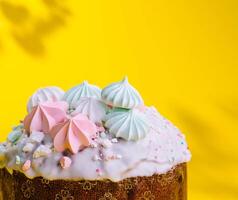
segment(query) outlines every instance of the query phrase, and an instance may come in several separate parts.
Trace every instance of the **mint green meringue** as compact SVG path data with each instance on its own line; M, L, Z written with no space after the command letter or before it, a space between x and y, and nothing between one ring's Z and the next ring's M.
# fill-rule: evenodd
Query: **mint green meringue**
M122 81L114 83L108 86L102 90L102 98L106 103L115 107L127 108L130 109L140 105L143 105L143 101L142 98L139 93L128 81L127 77L125 77Z
M85 97L90 97L98 99L101 99L101 89L98 87L94 85L89 84L87 81L84 81L83 83L70 89L70 90L66 92L63 98L63 100L67 101L69 103L70 107L71 108L75 108L77 103L80 99L80 98Z
M105 119L105 127L109 129L109 132L119 138L122 138L128 141L136 141L141 139L145 137L149 131L150 127L144 114L138 110L136 109L126 110L128 109L123 109L119 110L116 110L108 114Z
M36 91L30 98L27 105L27 111L30 112L34 106L36 106L40 103L42 103L48 101L58 101L62 99L64 95L65 92L60 88L55 86L51 86L49 87L41 88Z

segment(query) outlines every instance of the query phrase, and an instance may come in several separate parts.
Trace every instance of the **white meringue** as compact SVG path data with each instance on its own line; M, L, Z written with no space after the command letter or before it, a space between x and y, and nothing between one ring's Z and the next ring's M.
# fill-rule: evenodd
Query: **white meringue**
M76 105L76 110L71 114L74 115L75 115L79 113L86 115L92 122L98 122L100 123L105 117L106 113L108 109L106 105L101 101L97 99L93 98L83 97L85 98L81 98Z
M52 102L61 100L65 92L60 88L59 87L51 86L49 87L47 87L39 89L32 95L28 101L27 108L28 113L30 113L33 107L38 105L40 103L47 102L45 101L50 101Z

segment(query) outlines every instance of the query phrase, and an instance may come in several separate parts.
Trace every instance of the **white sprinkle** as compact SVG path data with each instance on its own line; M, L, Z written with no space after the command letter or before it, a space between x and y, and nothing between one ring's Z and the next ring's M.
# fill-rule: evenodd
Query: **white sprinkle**
M16 155L16 165L20 165L21 161L20 156Z
M113 143L118 143L118 142L117 138L114 138L110 141Z
M53 148L53 143L49 143L45 144L46 147L50 149Z
M33 149L35 145L31 143L27 143L23 148L23 152L31 152Z
M112 146L112 144L110 140L108 139L104 139L100 141L100 143L104 148L108 148Z
M116 159L121 159L122 157L122 155L118 154L115 155Z
M36 142L37 143L41 143L43 140L45 135L43 134L45 133L39 132L32 132L30 136L30 141L34 143Z
M170 159L169 157L169 162L172 163L175 161L175 157L171 157Z
M93 158L94 162L95 161L101 160L101 159L98 155L94 155Z
M97 146L97 143L93 142L89 145L93 148L97 148L98 144Z
M112 157L111 156L107 156L103 159L106 161L112 160Z
M103 138L106 138L106 134L107 133L103 132L101 134L100 132L100 136Z
M37 158L46 156L50 154L52 152L50 148L49 148L44 145L40 145L33 154L33 158Z

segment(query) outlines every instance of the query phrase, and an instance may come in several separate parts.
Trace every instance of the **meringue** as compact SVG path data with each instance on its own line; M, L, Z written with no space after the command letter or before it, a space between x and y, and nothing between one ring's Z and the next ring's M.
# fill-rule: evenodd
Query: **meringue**
M83 83L70 89L70 90L66 92L63 98L63 100L67 101L72 109L75 108L75 107L77 103L80 99L80 98L85 97L92 97L97 99L101 99L101 89L98 87L94 85L89 84L87 81L84 81Z
M51 87L47 87L39 89L32 95L28 101L27 108L28 113L30 113L32 111L33 107L37 106L40 102L41 103L48 101L52 102L59 101L61 100L65 93L61 88L53 86L49 86Z
M106 103L114 107L128 108L129 109L142 105L143 105L143 100L139 93L128 81L128 80L126 76L122 81L114 83L110 85L103 89L101 94L102 96L102 98L105 102Z
M70 118L64 122L57 125L52 129L50 133L53 139L54 146L57 151L62 152L67 149L68 149L74 154L76 154L79 150L80 149L90 146L91 140L91 138L96 136L97 129L95 124L89 120L88 119L85 115L79 114L75 116L71 118Z
M104 103L97 99L93 98L84 97L79 100L76 105L76 110L71 114L74 115L75 115L79 113L86 115L91 121L97 123L101 123L103 118L104 118L108 109L106 105Z
M25 118L23 122L25 130L29 133L33 131L43 131L44 133L48 133L52 127L58 123L62 122L65 120L66 116L66 112L68 108L67 102L59 101L57 102L47 102L41 103L32 109L32 110Z
M140 112L140 111L136 109L128 110L124 109L120 109L122 110L117 110L108 114L106 117L105 125L113 135L118 138L122 138L128 141L136 141L141 139L145 137L149 131L150 127L144 114Z

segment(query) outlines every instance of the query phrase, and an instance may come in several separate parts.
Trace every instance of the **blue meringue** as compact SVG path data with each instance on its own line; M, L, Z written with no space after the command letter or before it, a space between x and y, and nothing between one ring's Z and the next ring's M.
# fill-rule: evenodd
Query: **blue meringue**
M85 97L92 97L97 99L101 99L101 89L98 87L94 85L89 84L87 81L84 81L83 83L70 89L70 90L66 92L63 98L63 100L67 101L69 103L70 107L71 108L75 108L77 103L80 99L80 98Z
M75 111L70 114L75 115L79 113L86 115L91 121L97 123L95 122L101 123L104 118L105 118L106 114L106 113L108 109L107 105L101 101L97 99L88 97L83 97L77 102Z
M114 83L108 86L102 90L102 98L106 103L115 107L127 108L130 109L140 105L143 105L143 101L142 98L137 90L132 86L130 84L128 81L127 77L125 77L122 81Z
M51 87L47 87L39 89L32 95L28 101L27 108L28 113L31 112L32 108L40 103L42 103L48 101L58 101L62 99L65 93L61 88L53 86L49 86Z
M138 110L136 109L126 110L128 109L120 109L122 110L117 110L110 113L106 116L105 121L105 127L108 128L110 133L119 138L122 138L128 141L136 141L141 139L145 137L149 131L150 127L144 114Z

